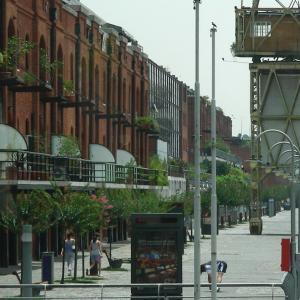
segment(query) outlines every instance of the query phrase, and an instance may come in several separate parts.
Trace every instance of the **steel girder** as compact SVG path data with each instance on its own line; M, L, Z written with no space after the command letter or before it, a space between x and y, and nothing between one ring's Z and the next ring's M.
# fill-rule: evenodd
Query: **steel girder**
M251 151L252 157L257 159L263 164L269 162L277 166L283 166L291 154L287 151L290 145L282 143L277 148L271 148L276 143L285 141L284 136L277 133L272 133L265 135L258 139L257 138L260 133L268 129L277 129L287 134L299 149L300 142L300 62L283 62L270 62L250 64L250 97L251 129L252 147ZM259 165L252 169L252 189L250 207L250 234L261 234L262 230L261 209L261 192L263 187L262 183L265 177L263 170Z

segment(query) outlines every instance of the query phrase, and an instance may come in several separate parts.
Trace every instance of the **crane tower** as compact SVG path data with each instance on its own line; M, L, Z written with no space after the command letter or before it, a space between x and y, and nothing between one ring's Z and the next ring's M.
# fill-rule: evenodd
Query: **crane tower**
M272 146L276 143L284 140L284 136L274 132L257 139L258 135L263 131L269 129L277 129L289 135L296 146L300 147L300 9L299 0L274 0L272 7L262 7L264 1L253 0L249 7L245 6L245 1L241 1L241 8L235 8L236 22L236 39L234 47L235 55L239 57L251 57L253 62L249 65L250 73L250 102L251 124L251 154L253 158L258 158L259 164L252 168L252 177L250 211L250 234L262 234L261 203L262 188L264 181L268 175L262 166L269 162L274 166L287 167L286 162L290 153L284 152L290 147L283 143L273 149Z

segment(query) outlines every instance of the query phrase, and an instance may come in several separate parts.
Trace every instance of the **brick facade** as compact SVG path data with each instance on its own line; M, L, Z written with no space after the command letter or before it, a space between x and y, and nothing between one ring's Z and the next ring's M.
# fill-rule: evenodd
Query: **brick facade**
M26 70L34 75L41 81L48 81L52 87L52 92L17 92L7 87L1 87L1 118L3 122L16 128L24 135L32 136L35 141L32 150L50 152L51 135L64 135L76 137L79 142L83 158L89 158L89 144L103 144L115 154L117 149L124 149L130 152L136 157L139 164L147 165L149 137L133 126L135 116L148 114L148 95L149 91L147 57L137 43L123 31L111 24L105 24L86 7L75 2L67 4L60 0L43 1L31 0L22 1L9 0L3 1L4 11L2 18L3 23L1 43L3 50L7 47L9 38L16 36L20 39L31 41L36 46L26 57L20 57L17 76L22 77ZM40 59L42 55L40 50L44 48L51 62L59 61L63 64L49 74L42 70ZM75 88L75 96L64 96L63 80L73 80ZM45 141L45 150L38 146Z
M211 107L210 103L206 97L201 97L200 116L201 143L201 152L204 147L210 142L211 138ZM189 162L193 163L194 159L194 113L195 111L194 106L195 98L194 91L190 90L189 89L188 96L188 152ZM232 121L230 117L226 116L220 108L216 108L216 136L223 139L232 138Z

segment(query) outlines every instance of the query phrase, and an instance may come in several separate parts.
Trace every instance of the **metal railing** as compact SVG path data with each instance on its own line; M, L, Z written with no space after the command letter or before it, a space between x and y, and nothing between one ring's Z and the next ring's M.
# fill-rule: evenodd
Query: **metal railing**
M69 181L90 183L96 182L126 184L143 185L157 185L157 181L158 175L162 173L167 177L167 172L139 167L124 166L113 163L96 162L77 158L72 158L56 156L51 155L20 150L0 150L0 180L21 180Z
M216 149L216 153L217 159L220 159L230 163L232 163L236 165L241 165L241 160L236 156L234 154L228 153L222 150L218 149ZM211 156L211 151L210 149L206 149L203 154L206 156Z
M184 168L179 166L173 165L168 165L168 174L169 176L178 177L185 177L185 172Z
M30 297L19 297L20 290L31 288L35 291L36 298L32 299L99 299L103 300L112 299L148 299L157 300L194 299L193 290L195 285L191 284L168 283L164 284L77 284L24 284L0 284L0 299L31 299ZM221 289L217 299L289 299L285 296L281 283L223 283L218 285ZM210 284L201 284L201 299L211 299L211 294L209 288ZM152 293L148 296L143 294L142 289L146 289L152 288ZM181 296L171 292L179 289L183 291ZM131 295L132 290L136 295ZM11 292L4 292L9 290Z

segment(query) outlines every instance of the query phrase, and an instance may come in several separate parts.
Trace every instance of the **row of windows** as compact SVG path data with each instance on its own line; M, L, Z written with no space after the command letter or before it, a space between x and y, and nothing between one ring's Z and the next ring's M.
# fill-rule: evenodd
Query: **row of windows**
M255 22L252 29L252 36L255 37L264 37L268 36L271 37L271 28L272 30L271 22L261 21L259 22Z
M160 135L162 139L167 141L169 145L168 148L168 156L175 157L180 157L180 107L181 103L180 90L180 84L178 80L161 67L160 67L150 61L149 66L150 95L150 107L152 116L156 118L160 126L161 130Z

